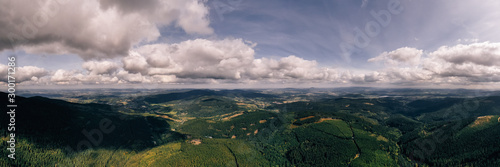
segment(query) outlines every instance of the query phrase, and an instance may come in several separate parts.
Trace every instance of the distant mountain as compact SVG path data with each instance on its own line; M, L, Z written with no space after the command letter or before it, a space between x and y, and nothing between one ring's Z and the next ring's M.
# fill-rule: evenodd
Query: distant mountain
M209 90L204 89L200 90L192 90L184 92L178 92L174 93L162 94L147 96L144 99L145 102L152 103L163 103L172 101L177 100L187 100L196 98L204 96L220 96L237 97L254 98L258 97L267 98L273 98L277 96L273 95L272 95L260 93L254 91L244 90L222 90L218 91L214 90Z

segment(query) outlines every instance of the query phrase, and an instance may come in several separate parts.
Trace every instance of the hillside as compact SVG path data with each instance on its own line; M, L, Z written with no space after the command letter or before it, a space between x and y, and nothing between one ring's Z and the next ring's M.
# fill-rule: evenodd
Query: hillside
M393 97L368 98L361 94L354 96L334 96L322 93L311 93L304 90L287 93L269 91L235 90L189 90L162 94L138 96L95 96L94 100L90 96L69 97L77 102L52 99L38 96L27 98L17 97L16 128L16 160L10 160L5 156L0 159L0 166L209 166L450 166L497 166L500 162L500 150L494 145L500 145L500 97L493 96L465 98L424 96L418 98L401 96ZM0 124L2 147L7 147L8 133L5 124ZM0 117L0 121L9 122L8 117ZM9 152L3 148L2 155ZM0 105L7 105L5 99Z

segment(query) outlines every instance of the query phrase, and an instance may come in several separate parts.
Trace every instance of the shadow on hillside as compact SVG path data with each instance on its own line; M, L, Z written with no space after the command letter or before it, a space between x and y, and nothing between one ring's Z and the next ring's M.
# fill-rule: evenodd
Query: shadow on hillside
M33 144L43 149L61 148L67 153L74 153L90 149L123 149L139 151L159 145L184 138L184 135L170 130L170 125L163 118L125 115L117 111L112 106L103 104L79 104L58 100L50 99L42 97L34 97L30 98L16 97L16 102L17 106L15 114L15 120L16 136L26 139ZM7 124L1 124L0 126L5 136L7 135ZM1 116L0 122L9 122L10 117ZM6 100L1 100L0 105L4 106L8 105ZM7 94L0 92L0 96L7 98Z

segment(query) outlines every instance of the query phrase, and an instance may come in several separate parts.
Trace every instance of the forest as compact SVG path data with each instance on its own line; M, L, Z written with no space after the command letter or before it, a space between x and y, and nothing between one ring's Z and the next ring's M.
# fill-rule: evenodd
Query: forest
M418 97L401 94L397 96L379 96L359 94L341 94L334 96L319 92L312 93L305 90L297 90L287 94L281 91L236 90L183 90L176 92L138 96L77 96L62 95L49 98L38 96L18 97L18 108L16 114L16 160L7 157L9 150L1 149L0 166L305 166L500 166L500 131L500 96L486 96L468 97L423 95ZM0 117L1 148L7 148L9 139L7 127L8 117ZM8 105L5 99L0 105ZM0 93L3 97L7 97L5 93Z

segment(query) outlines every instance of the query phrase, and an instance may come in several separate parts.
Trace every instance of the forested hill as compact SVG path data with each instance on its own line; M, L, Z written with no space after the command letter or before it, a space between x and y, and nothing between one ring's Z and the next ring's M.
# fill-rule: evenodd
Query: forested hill
M104 104L80 104L41 97L35 97L27 98L16 96L16 102L17 108L15 108L15 132L17 144L17 158L15 161L5 160L6 156L2 156L0 162L3 163L7 162L8 166L23 166L31 164L36 166L41 165L54 165L50 163L56 162L74 154L91 149L97 150L102 149L111 150L122 149L120 150L139 151L156 146L160 144L178 140L185 137L177 132L170 131L170 125L165 121L156 117L148 117L128 115L119 112L112 106ZM2 136L7 136L9 133L6 126L9 121L10 117L1 116L0 119L0 129ZM40 153L36 154L29 150L57 150L59 157L53 155L49 160L46 154ZM6 100L0 100L0 106L5 106L9 104ZM7 93L0 93L1 98L7 97ZM8 155L6 150L2 149L2 155ZM6 143L2 141L2 148L7 148ZM168 138L162 138L161 135L168 135Z
M16 107L8 108L7 93L1 93L0 108L15 109L15 121L16 161L4 156L0 157L0 166L418 166L500 166L500 160L500 125L500 96L445 96L441 91L385 91L381 94L376 92L350 92L346 90L343 94L321 90L172 90L168 93L150 91L141 95L112 92L112 96L72 92L58 96L60 100L37 96L28 98L16 97ZM7 149L10 132L7 127L12 115L0 116L1 147ZM11 151L2 148L0 153L7 156Z

